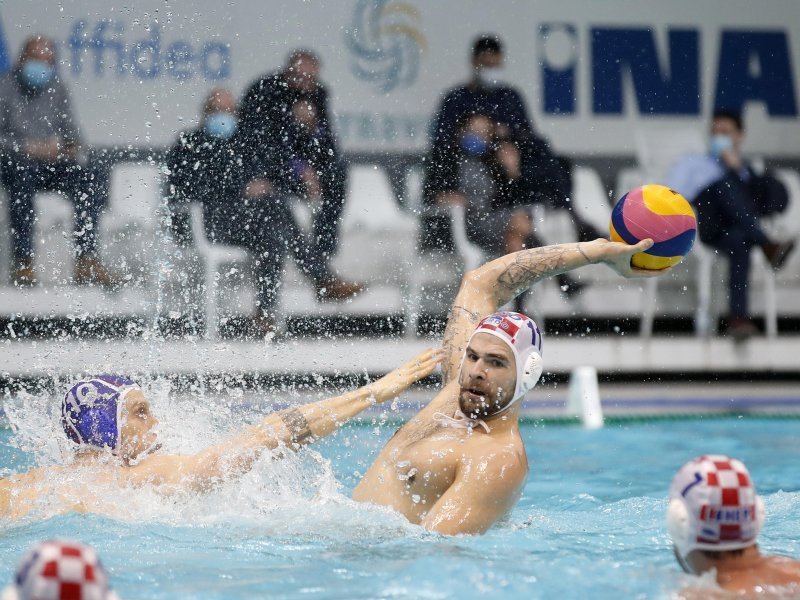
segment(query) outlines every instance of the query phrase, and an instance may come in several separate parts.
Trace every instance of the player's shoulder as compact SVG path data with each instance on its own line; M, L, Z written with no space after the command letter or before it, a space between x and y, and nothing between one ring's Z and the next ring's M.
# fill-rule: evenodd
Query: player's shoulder
M527 461L524 448L521 443L496 438L490 435L474 432L465 448L465 456L469 459L477 459L482 468L488 472L496 472L519 471L527 473Z

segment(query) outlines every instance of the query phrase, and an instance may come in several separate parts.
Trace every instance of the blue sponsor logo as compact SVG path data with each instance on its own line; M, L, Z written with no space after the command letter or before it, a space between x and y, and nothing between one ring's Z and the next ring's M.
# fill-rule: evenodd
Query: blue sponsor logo
M351 54L351 71L358 78L371 84L380 92L387 93L399 88L409 88L416 80L418 75L421 55L426 48L426 40L420 29L421 18L418 9L408 3L391 0L359 0L356 4L351 27L345 33L345 42Z
M592 98L590 102L593 114L607 116L622 115L625 111L625 85L631 85L639 114L657 116L694 116L702 114L701 67L701 47L710 47L701 45L701 31L696 28L666 28L666 51L659 53L653 28L589 27L589 52L579 52L579 37L573 24L542 24L539 29L542 85L542 110L548 114L575 114L578 89L576 71L579 66L579 56L588 56ZM786 30L751 30L723 29L719 35L719 55L713 89L713 106L740 109L750 102L762 102L770 116L795 117L798 113L788 34Z
M72 24L66 46L73 76L80 76L88 72L99 78L111 73L119 78L130 76L143 80L165 77L177 80L189 80L195 78L216 81L229 79L231 75L231 57L230 44L217 40L202 42L183 40L167 41L163 39L161 29L156 23L144 28L139 34L127 32L125 22L111 19L101 19L93 24L85 19L77 19Z

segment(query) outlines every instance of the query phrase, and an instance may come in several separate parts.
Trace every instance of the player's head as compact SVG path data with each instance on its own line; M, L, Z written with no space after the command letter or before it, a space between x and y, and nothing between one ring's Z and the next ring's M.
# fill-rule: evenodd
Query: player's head
M542 336L535 322L521 313L500 311L486 317L478 325L469 339L459 373L459 403L461 411L473 418L485 418L498 416L506 411L523 397L538 381L542 372Z
M124 377L112 375L100 375L84 379L76 383L67 391L62 402L61 422L66 435L81 449L108 450L128 461L155 447L156 435L153 430L158 422L150 413L150 406L138 384Z
M111 590L107 575L94 549L82 543L62 540L50 540L36 544L26 553L19 565L13 582L2 593L1 600L59 600L67 598L79 598L83 600L117 600L116 594Z
M765 515L763 503L757 494L747 469L742 462L724 455L706 455L694 459L684 465L674 477L670 488L667 515L667 527L672 540L676 558L683 569L690 573L701 573L706 560L724 552L739 551L754 545L763 524Z

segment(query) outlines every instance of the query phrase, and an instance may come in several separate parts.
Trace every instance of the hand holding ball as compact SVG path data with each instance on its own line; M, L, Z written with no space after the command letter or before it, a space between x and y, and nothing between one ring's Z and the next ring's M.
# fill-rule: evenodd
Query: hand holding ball
M683 196L665 186L657 185L644 185L630 191L622 197L612 211L610 230L611 240L632 245L650 237L655 243L648 251L634 254L631 260L631 266L649 270L661 270L677 264L691 249L696 236L697 224L693 209Z

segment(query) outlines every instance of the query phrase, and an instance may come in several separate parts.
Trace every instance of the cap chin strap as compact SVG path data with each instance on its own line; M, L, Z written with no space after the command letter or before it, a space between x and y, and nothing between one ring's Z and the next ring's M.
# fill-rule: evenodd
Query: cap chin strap
M720 545L702 544L691 539L692 533L690 523L690 516L684 501L678 498L672 498L669 503L666 514L667 528L675 549L676 556L682 568L688 572L693 572L688 569L687 557L689 553L696 549L701 549L713 551L721 551L738 549L747 547L752 544L743 544L737 547L727 544ZM756 538L763 526L765 515L765 510L762 498L757 495L755 500L756 522Z

